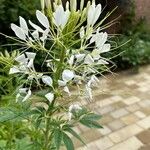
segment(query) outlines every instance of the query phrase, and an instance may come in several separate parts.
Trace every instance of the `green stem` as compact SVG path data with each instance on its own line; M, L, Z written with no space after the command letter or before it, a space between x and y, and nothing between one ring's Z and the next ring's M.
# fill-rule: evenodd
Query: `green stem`
M50 118L46 118L46 124L45 135L45 139L44 143L45 141L44 148L43 150L49 150L49 141L50 143L49 138L49 134L50 122Z

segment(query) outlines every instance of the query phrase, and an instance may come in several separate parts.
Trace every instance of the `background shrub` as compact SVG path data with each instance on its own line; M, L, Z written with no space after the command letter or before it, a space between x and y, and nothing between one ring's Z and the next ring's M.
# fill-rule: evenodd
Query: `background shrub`
M10 23L14 23L18 21L18 16L22 16L27 19L32 19L32 21L35 17L34 18L35 12L35 10L40 8L40 5L39 0L0 0L0 32L9 35L11 35L12 31L10 29ZM1 36L0 40L2 43L6 43L6 39L5 38Z

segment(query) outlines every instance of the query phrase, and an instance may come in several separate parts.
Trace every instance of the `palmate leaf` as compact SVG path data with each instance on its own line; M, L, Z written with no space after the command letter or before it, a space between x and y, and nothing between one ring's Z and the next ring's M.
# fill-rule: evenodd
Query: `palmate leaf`
M33 114L32 111L20 111L14 108L0 108L0 123L6 122L12 120L16 119L20 120L18 119L22 120L22 118L25 118L30 115Z
M62 131L58 130L55 130L54 135L55 145L57 150L59 150L60 146L61 146L62 138L62 134L63 136Z
M102 116L97 114L91 113L89 114L85 116L84 115L84 119L89 120L97 120L101 119Z
M100 115L92 113L87 113L85 116L84 114L82 118L81 116L80 123L90 128L102 128L102 127L97 121L102 117Z
M16 145L15 150L41 150L41 148L39 144L37 143L32 143L30 140L30 138L25 138L27 137L21 139L17 139L16 141Z
M65 130L67 131L71 134L81 142L85 145L87 144L82 140L82 139L73 129L69 128Z
M80 123L90 128L103 128L98 122L90 120L82 119L81 118Z
M74 146L72 141L70 137L65 133L63 131L62 135L63 137L63 141L67 149L68 150L74 150Z

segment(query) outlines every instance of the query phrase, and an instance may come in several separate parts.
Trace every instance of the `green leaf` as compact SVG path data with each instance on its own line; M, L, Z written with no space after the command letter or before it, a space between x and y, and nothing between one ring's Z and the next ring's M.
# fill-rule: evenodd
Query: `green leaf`
M42 116L41 115L36 119L35 124L35 128L38 129L42 121Z
M86 120L82 119L81 118L80 123L90 128L103 128L98 122L90 120Z
M97 114L92 113L90 114L89 114L85 116L84 117L85 120L97 120L101 119L102 116L101 116Z
M12 108L0 108L0 123L1 123L12 120L17 119L21 119L26 117L32 114L32 111L28 111L24 112L22 111L20 112L19 110Z
M69 128L65 130L67 131L75 137L81 142L85 145L87 144L82 140L82 139L73 129Z
M73 143L71 139L67 134L63 132L63 141L67 149L68 150L74 150L74 146Z
M57 129L54 133L54 137L55 143L57 150L59 150L61 144L62 138L62 131L58 130Z

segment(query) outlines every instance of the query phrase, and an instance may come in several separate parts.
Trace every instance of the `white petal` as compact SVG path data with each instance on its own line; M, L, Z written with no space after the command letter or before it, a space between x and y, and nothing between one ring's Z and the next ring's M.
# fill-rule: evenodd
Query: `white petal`
M95 11L93 19L92 26L95 24L99 17L101 13L101 8L102 10L101 4L98 4L95 10Z
M88 10L87 22L88 26L92 25L93 20L95 11L95 5L91 5Z
M70 15L70 11L68 10L67 9L65 13L64 11L64 15L62 17L61 27L63 30L68 21Z
M83 25L80 30L80 37L81 39L84 38L85 34L85 31Z
M74 55L72 55L68 61L69 65L72 66L74 62Z
M46 75L42 76L42 79L43 83L44 83L49 86L52 86L53 82L52 78L49 76Z
M44 32L44 30L29 20L29 23L33 28L42 33Z
M43 41L44 42L47 38L48 34L50 30L48 29L46 29L43 34L41 38L40 37L41 41Z
M30 59L27 65L28 68L33 68L34 67L33 63L33 59Z
M66 82L61 80L58 80L58 85L61 86L66 86Z
M20 101L19 100L19 97L22 96L18 93L16 96L16 102Z
M92 51L91 56L95 59L93 60L98 60L100 57L100 50L95 49L95 50Z
M64 90L67 94L68 93L69 96L71 96L71 94L68 87L66 86L65 85Z
M98 38L96 40L96 47L100 49L101 49L107 40L108 36L109 35L105 32L106 33L99 33Z
M98 60L97 64L103 64L106 65L110 63L102 59L101 59L99 60Z
M99 82L99 79L94 75L92 75L91 79L96 82Z
M93 34L91 39L90 40L90 44L94 42L98 39L99 36L103 34L102 31L100 34L99 32L100 28L99 27L96 31L96 34Z
M109 52L111 47L111 45L109 44L104 44L102 49L99 51L102 53Z
M17 66L13 66L11 69L10 67L9 74L13 74L18 73L20 72L19 68Z
M48 18L40 11L38 9L36 12L36 16L38 20L45 28L49 28L50 27Z
M27 61L27 60L24 54L22 54L14 59L16 60L16 61L20 63L26 63Z
M67 0L66 5L66 10L70 9L69 8L69 2Z
M66 82L67 82L73 79L74 77L74 72L70 70L64 70L62 74L62 79Z
M30 52L26 52L27 57L30 59L35 59L36 53Z
M57 10L53 13L54 19L53 20L55 25L58 27L62 24L62 18L64 14L64 9L62 5L60 5L55 9ZM60 16L61 16L61 17L60 18Z
M29 99L32 94L31 90L29 89L27 94L22 101L23 102L24 102Z
M77 110L81 110L83 108L78 104L72 104L74 105L70 105L69 108L69 112L76 111Z
M22 28L21 28L14 24L11 24L11 29L15 32L16 36L22 40L26 41L26 36Z
M89 81L87 85L89 86L87 87L96 86L97 86L99 82L99 79L94 75L92 75L90 80Z
M78 54L74 56L77 58L77 62L80 62L84 59L85 55L86 54Z
M85 58L84 63L87 64L93 64L94 62L93 58L91 57L92 56L88 54Z
M39 34L38 30L35 30L32 34L33 38L35 39L39 39Z
M28 35L28 30L29 30L26 22L24 18L20 16L19 15L20 25L21 29L22 28L26 35Z
M96 41L96 36L94 35L93 34L90 40L90 44L91 44Z
M54 94L53 93L49 93L45 95L46 99L51 103L54 99Z
M76 11L77 7L77 1L75 0L70 0L70 7L72 11Z

